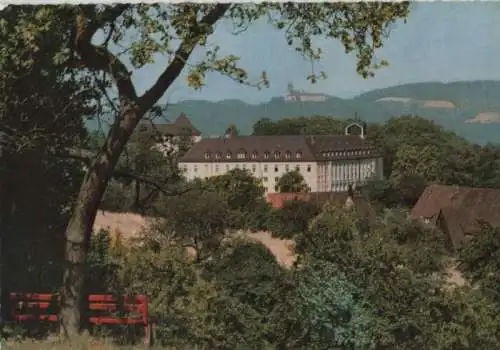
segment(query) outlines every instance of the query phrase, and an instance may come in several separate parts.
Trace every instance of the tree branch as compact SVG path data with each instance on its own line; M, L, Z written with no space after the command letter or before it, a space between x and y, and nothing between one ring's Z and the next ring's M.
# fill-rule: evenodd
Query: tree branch
M70 63L71 66L75 65L93 70L104 71L110 73L118 87L119 95L134 101L137 101L137 95L131 79L131 74L123 63L114 55L104 47L100 46L98 47L91 44L92 38L97 30L108 23L112 23L128 9L132 5L122 4L110 7L98 16L92 19L88 25L88 16L95 17L95 11L90 15L86 6L81 7L79 12L76 17L74 40L74 46L76 51L81 57Z
M168 196L176 195L180 195L187 192L191 190L191 188L187 188L180 191L173 191L168 189L162 185L151 179L134 173L122 171L114 171L112 175L115 178L124 178L133 180L153 187L158 191Z
M221 3L214 6L214 8L206 15L202 18L198 25L199 32L194 31L193 35L185 38L179 46L175 53L175 57L159 77L152 87L143 94L139 100L139 107L143 110L147 110L157 102L176 79L184 67L188 59L195 48L204 35L208 33L207 29L212 29L214 24L221 18L231 5L230 3Z

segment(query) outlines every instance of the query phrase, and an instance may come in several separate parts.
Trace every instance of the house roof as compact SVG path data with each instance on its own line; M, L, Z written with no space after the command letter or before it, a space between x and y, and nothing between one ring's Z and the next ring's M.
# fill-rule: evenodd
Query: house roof
M440 215L444 218L453 243L461 241L468 233L472 233L477 227L478 221L484 221L496 226L500 226L500 190L496 189L460 187L456 186L432 185L427 187L412 210L411 215L415 218L427 218L431 220L431 223L436 223Z
M192 146L180 162L202 162L219 161L242 162L254 161L277 162L303 162L333 159L357 159L370 158L375 155L375 149L370 143L358 136L352 135L275 135L271 136L235 136L204 139ZM243 153L246 157L238 158L238 153Z
M157 124L149 120L143 120L138 126L133 136L134 140L139 134L154 134L159 133L163 135L174 136L200 136L201 134L199 130L192 124L190 120L186 115L182 113L173 123L169 124Z

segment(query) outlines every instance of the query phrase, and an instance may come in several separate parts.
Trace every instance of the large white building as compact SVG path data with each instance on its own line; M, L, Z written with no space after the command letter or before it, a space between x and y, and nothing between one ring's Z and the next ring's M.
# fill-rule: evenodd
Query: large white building
M288 172L295 169L300 171L309 187L311 192L345 192L350 185L357 186L362 185L371 178L382 179L383 167L382 157L376 151L374 147L365 140L365 133L362 125L354 123L346 127L344 135L326 135L308 136L304 135L276 136L233 136L217 138L202 139L193 145L180 161L179 166L184 172L187 179L204 178L223 174L235 168L247 169L256 177L261 179L267 193L273 193L277 191L276 186L279 177Z

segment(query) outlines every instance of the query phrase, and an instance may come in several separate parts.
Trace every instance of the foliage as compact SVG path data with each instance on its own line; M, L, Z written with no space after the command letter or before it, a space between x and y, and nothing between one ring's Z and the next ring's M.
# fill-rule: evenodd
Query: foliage
M264 225L258 218L265 220L265 212L270 208L265 204L264 193L264 188L262 184L259 180L252 176L248 170L238 169L234 169L222 175L212 177L206 180L206 186L216 191L220 192L225 199L229 208L228 223L228 227L234 229L256 228Z
M473 284L479 285L481 289L498 303L500 302L499 276L498 272L500 269L500 244L499 235L500 229L493 227L489 224L483 223L478 231L473 237L459 252L459 267Z
M224 133L225 136L237 136L239 135L239 131L234 123L231 123L226 129Z
M485 342L491 346L497 342L495 332L498 324L492 313L484 319L475 317L470 305L460 296L462 292L477 301L474 307L485 311L489 304L487 300L476 296L476 291L459 291L456 295L444 288L443 281L438 277L444 255L443 244L437 244L439 238L411 223L403 224L404 215L396 213L389 214L381 221L367 232L361 232L356 229L356 217L339 209L327 208L311 225L310 230L297 240L297 252L301 254L301 264L314 264L318 262L328 262L336 271L363 292L363 296L375 317L373 329L372 346L376 348L386 348L403 349L417 347L443 349L453 344L453 348L473 348L481 345L481 341L472 329L482 328L485 333ZM458 327L466 331L457 336L453 330Z
M275 209L272 215L273 219L270 229L276 237L291 239L296 235L308 231L309 223L320 211L319 203L300 200L292 200L290 201L285 201L282 208Z
M163 200L164 194L163 189L174 193L178 192L183 182L178 165L178 161L182 153L176 146L182 147L181 140L169 138L158 145L156 139L147 135L139 135L135 142L128 144L117 165L116 172L123 175L111 181L101 203L101 209L119 212L138 212L142 214L154 214L155 203ZM170 148L161 147L168 143ZM161 183L162 191L156 185ZM123 176L130 173L130 176Z
M224 196L219 192L203 190L204 189L194 189L163 203L162 207L156 208L164 219L157 222L159 229L166 239L175 242L182 246L192 247L196 252L196 256L198 261L206 260L219 246L225 235L229 222L228 220L229 208Z
M354 286L339 276L335 268L326 263L320 263L312 266L307 266L299 271L296 304L298 316L302 329L302 333L298 343L305 347L319 349L368 349L372 341L371 331L373 320L369 306L362 299L360 291Z
M236 240L227 248L215 262L209 272L216 282L220 289L227 291L228 295L254 311L260 324L265 325L258 336L270 343L275 343L277 338L282 337L278 328L281 317L281 311L290 295L292 280L289 272L279 266L274 255L263 244L242 240Z
M308 191L308 187L302 174L297 170L293 170L284 174L278 179L277 186L280 193L293 193L306 192Z
M119 291L120 286L118 286L118 273L120 269L120 261L118 252L114 251L113 248L109 231L101 230L95 234L87 259L87 268L89 269L87 285L88 291L90 293L106 293Z
M72 207L83 174L81 163L66 159L51 157L53 153L78 145L86 136L82 118L98 110L91 104L95 91L86 88L84 80L61 69L47 69L50 62L45 55L49 53L32 53L33 62L27 67L24 60L19 60L23 38L19 35L10 38L12 47L17 49L17 54L10 56L3 46L0 68L0 133L2 137L0 168L0 223L2 230L2 265L20 268L5 268L2 277L3 297L10 291L52 291L57 289L60 283L61 267L60 262L63 257L63 235L68 216L68 208ZM15 23L3 23L0 27L0 35L4 38ZM51 50L50 44L46 49Z

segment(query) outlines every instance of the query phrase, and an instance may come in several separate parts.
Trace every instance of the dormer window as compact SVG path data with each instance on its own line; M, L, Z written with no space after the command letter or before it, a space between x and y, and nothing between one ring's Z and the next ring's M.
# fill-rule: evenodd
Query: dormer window
M251 156L252 159L257 159L258 153L255 151L254 151Z
M231 152L227 152L226 155L226 159L231 159Z
M266 151L264 154L264 159L269 159L270 153Z
M239 152L237 155L237 159L245 159L246 157L246 153L244 152Z
M296 157L297 159L301 159L302 157L302 153L300 152L296 152Z
M279 151L275 151L274 154L274 158L279 158L281 154Z
M222 153L218 152L216 153L215 154L215 159L220 159L221 158L221 154Z
M292 158L291 157L291 153L292 152L288 151L285 153L285 158L288 159Z
M148 129L146 125L142 124L141 126L140 124L139 131L140 132L147 132Z
M210 153L209 152L205 152L204 157L204 158L208 160L209 158L210 160Z

